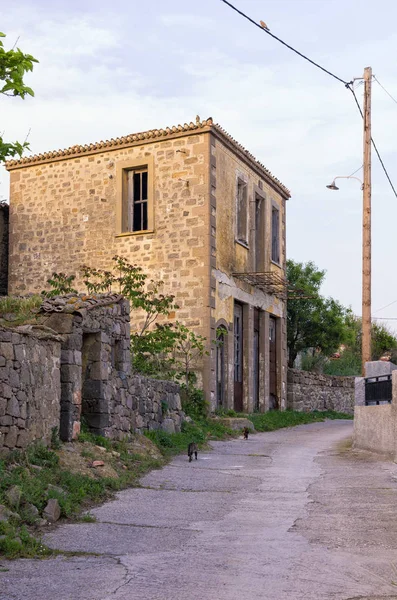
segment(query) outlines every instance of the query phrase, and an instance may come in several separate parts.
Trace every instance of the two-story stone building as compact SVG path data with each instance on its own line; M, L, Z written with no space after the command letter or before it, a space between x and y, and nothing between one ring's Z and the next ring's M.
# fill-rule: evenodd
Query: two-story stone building
M180 307L176 318L207 338L209 354L200 367L204 389L213 409L220 406L245 411L286 408L286 349L285 223L286 201L290 196L288 189L246 150L210 118L201 122L198 117L196 123L145 132L84 146L78 146L7 162L11 177L9 269L9 294L20 294L41 291L53 271L78 274L81 264L109 270L114 254L123 256L165 282L164 291L174 294Z

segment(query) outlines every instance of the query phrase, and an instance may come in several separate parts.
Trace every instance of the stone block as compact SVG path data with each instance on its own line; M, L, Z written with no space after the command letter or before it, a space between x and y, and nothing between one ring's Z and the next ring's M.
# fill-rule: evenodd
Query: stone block
M19 404L15 396L13 396L8 400L7 404L6 413L7 414L14 417L20 417L20 413Z
M7 360L13 360L14 358L14 349L13 345L9 342L0 342L0 356L4 357Z
M11 426L9 429L8 433L6 434L4 442L4 446L9 447L7 448L12 448L16 447L16 445L18 434L18 428L15 426Z
M0 397L0 418L3 417L6 413L7 399L5 398Z
M20 504L22 496L22 492L21 489L18 485L14 485L9 488L5 494L5 496L7 500L7 504L12 508L17 510Z
M161 424L161 430L170 434L175 433L175 425L174 421L170 418L165 418Z
M110 423L109 414L103 413L99 413L95 414L84 414L85 420L89 429L94 429L99 431L103 431L107 427L108 427Z
M61 367L61 382L70 383L77 384L75 385L80 385L82 370L80 366L67 364L63 364Z
M5 342L11 342L12 338L12 333L13 332L2 329L0 329L0 343Z
M99 362L95 362L90 365L90 378L94 380L107 380L109 377L111 371L111 367L110 363L101 361Z
M57 499L49 499L47 504L43 512L43 517L50 521L51 522L55 522L60 518L61 512L59 504Z
M104 386L102 381L98 380L86 380L83 385L83 397L88 400L91 399L98 399L104 397Z
M8 399L12 397L12 391L10 386L6 383L0 383L0 398L6 398Z
M27 430L23 430L19 432L16 444L16 447L21 448L26 448L28 445L30 440L29 431Z
M23 363L26 359L26 354L27 356L26 350L26 346L22 344L20 344L14 346L14 351L15 359Z

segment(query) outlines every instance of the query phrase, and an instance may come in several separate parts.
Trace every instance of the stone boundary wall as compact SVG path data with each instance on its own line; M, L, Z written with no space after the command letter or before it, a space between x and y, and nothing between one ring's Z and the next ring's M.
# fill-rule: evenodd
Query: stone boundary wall
M51 438L51 429L55 427L59 428L61 387L60 382L60 365L61 347L60 340L55 336L42 334L37 335L20 333L16 331L0 328L0 446L10 449L17 448L24 448L33 441L39 439L48 444Z
M61 432L63 420L64 394L73 391L67 396L81 405L81 386L85 384L76 376L82 361L81 352L69 344L65 347L65 340L72 342L76 335L53 335L44 328L24 326L20 328L0 328L0 451L26 447L37 439L49 444L54 426ZM145 430L161 429L170 433L179 432L185 416L182 410L179 385L173 382L150 379L139 375L128 374L110 367L111 373L104 401L96 402L96 412L91 416L104 421L105 425L99 432L113 439L122 439L132 433L141 433ZM100 378L105 367L92 362L91 375ZM93 379L88 382L95 392L97 386L103 386L101 379ZM71 412L79 426L82 414L76 415L72 405ZM102 343L101 352L106 354L106 344ZM121 346L121 363L126 349ZM96 432L95 421L91 430Z
M333 410L350 414L354 414L354 404L355 378L346 376L330 376L307 371L292 369L288 369L287 406L291 409L304 412L329 410Z

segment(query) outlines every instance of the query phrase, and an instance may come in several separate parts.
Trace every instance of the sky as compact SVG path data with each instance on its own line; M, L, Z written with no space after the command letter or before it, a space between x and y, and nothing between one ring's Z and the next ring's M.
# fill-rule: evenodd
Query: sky
M0 0L1 30L7 34L6 49L15 44L41 61L25 79L35 91L34 99L0 97L0 130L7 141L23 141L28 133L32 154L196 120L197 113L203 119L211 117L248 149L292 191L287 206L287 257L300 262L312 261L327 273L322 293L335 298L361 315L361 267L362 197L359 181L341 179L338 193L324 187L336 176L349 175L362 166L362 121L350 92L339 82L308 63L238 15L219 0L148 0L106 0L44 0L9 2ZM257 21L264 20L273 33L346 81L362 77L364 68L370 65L379 82L397 99L397 1L387 0L333 0L234 0L234 4ZM372 187L372 316L392 319L384 322L397 331L397 284L392 271L397 234L397 201L373 152ZM372 134L392 179L397 188L397 105L375 81L372 98ZM0 200L9 198L7 173L0 166ZM363 86L357 82L357 97L362 104Z

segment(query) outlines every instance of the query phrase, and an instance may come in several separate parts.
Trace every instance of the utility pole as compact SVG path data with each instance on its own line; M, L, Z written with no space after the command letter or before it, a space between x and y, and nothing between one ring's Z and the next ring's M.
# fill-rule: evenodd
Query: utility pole
M362 374L365 375L365 363L371 360L371 101L372 67L367 67L364 71L364 113L363 117L364 132L363 155L363 226L362 249L362 360Z

